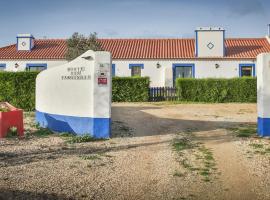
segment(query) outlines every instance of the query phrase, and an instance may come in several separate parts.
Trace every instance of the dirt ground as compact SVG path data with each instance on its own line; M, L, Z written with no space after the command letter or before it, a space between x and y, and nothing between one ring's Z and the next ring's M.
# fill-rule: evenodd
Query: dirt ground
M112 138L108 140L73 144L67 143L66 139L57 135L42 136L36 136L21 140L15 139L5 139L0 141L0 199L135 199L227 199L242 200L270 199L270 140L256 137L237 137L236 133L241 128L247 132L254 131L257 116L256 111L256 104L192 104L144 103L121 103L112 105ZM27 131L31 131L34 126L33 113L27 113L25 122Z

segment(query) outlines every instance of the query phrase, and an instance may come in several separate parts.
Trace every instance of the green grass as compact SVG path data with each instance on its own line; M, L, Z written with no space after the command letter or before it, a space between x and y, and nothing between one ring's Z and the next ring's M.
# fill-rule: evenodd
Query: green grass
M86 160L94 160L101 159L99 155L82 155L84 156L79 156L81 159Z
M185 174L178 171L175 171L173 174L174 177L183 177L184 175Z
M261 149L265 146L263 144L253 143L248 145L252 147L255 149Z
M67 143L73 144L76 143L83 143L90 142L99 141L103 141L107 139L98 139L93 137L89 135L84 135L82 136L72 136L68 138Z
M54 133L50 130L46 128L43 128L39 127L38 130L35 131L31 134L38 137L45 137L53 134Z
M257 130L257 129L256 125L249 125L251 124L243 126L242 126L230 128L228 129L231 131L238 137L242 137L246 138L248 137L252 137L256 136Z
M185 138L180 138L182 139L175 139L173 143L173 149L178 152L181 151L188 149L190 149L194 147L194 146L191 142L191 141Z
M6 137L9 138L13 138L18 136L18 134L17 127L10 127L8 130Z

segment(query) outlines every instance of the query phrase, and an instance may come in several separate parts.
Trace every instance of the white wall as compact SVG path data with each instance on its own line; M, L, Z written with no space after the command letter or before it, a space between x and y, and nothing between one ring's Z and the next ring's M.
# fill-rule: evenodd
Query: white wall
M18 71L25 71L26 67L26 64L36 64L45 63L47 64L47 68L49 68L53 67L67 63L67 61L65 60L0 60L0 64L6 64L6 71L13 71L15 69L15 65L16 63L19 64Z
M217 31L218 30L213 31L209 30L210 31L205 30L199 31L201 30L197 30L196 40L197 48L197 56L200 57L220 57L224 56L224 32L223 30ZM207 45L211 43L213 45L211 49Z
M250 64L257 63L253 60L115 60L111 61L115 64L115 76L131 76L131 71L129 68L129 64L144 64L144 68L141 72L142 76L146 76L150 77L151 83L150 83L152 87L167 86L173 86L173 71L172 66L179 63L184 64L195 64L195 78L228 78L239 77L239 64ZM157 68L158 61L161 66L160 68ZM216 64L220 65L216 68Z
M112 61L115 66L115 72L116 76L125 77L131 76L131 69L129 69L129 64L144 64L144 68L141 72L141 75L150 77L151 83L151 87L173 86L173 72L172 68L173 64L195 64L195 78L226 78L239 77L239 64L252 64L257 62L251 59L247 60L228 60L222 59L214 60L206 59L196 60L114 60ZM19 71L25 71L26 64L35 63L35 64L42 63L47 63L47 67L50 68L67 63L66 60L17 60L0 60L0 64L5 63L7 71L11 71L14 69L15 63L19 63ZM161 64L161 68L157 68L157 63ZM216 68L216 64L220 65Z

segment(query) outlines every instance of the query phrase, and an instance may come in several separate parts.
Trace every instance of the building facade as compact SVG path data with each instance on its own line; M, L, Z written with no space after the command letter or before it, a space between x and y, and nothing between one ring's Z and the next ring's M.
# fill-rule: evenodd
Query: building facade
M195 38L191 39L99 39L101 45L104 50L111 52L112 56L112 72L114 76L146 76L150 77L151 87L164 86L173 86L175 79L179 77L186 78L229 78L247 76L256 76L256 58L259 53L270 52L270 41L269 36L261 38L225 38L225 30L221 28L213 28L198 28L195 32ZM13 71L22 71L26 70L33 71L37 71L46 69L66 63L65 54L67 50L66 40L62 39L35 39L31 34L18 34L16 44L0 48L0 70Z

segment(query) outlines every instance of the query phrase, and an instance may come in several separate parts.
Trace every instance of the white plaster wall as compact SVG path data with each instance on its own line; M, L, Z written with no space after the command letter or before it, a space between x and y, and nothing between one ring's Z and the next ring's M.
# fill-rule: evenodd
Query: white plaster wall
M31 49L30 46L31 41L30 43L31 39L32 38L28 38L22 37L24 38L18 38L18 42L17 46L18 50L27 50ZM25 46L22 45L23 41L25 44Z
M25 71L26 67L26 64L33 64L46 63L48 69L53 67L67 63L67 61L65 60L0 60L0 64L6 64L6 71L13 71L15 69L15 65L16 63L19 64L18 71Z
M110 118L111 114L111 72L110 68L111 62L111 53L103 51L99 52L94 52L89 50L74 60L66 64L43 71L38 74L36 81L36 110L42 112L53 114L56 114L68 116L88 117L97 118ZM98 85L98 79L100 72L105 73L108 80L106 85ZM71 68L76 69L76 71L82 68L84 69L80 75L73 75L71 71L68 70ZM87 77L87 79L66 79L65 76L77 77L82 75ZM89 56L93 59L88 60L83 58Z
M172 68L173 64L195 64L195 78L228 78L239 77L239 64L252 64L257 62L253 60L112 60L115 65L115 76L131 76L131 71L129 68L129 64L144 64L144 68L141 72L142 76L146 76L150 77L151 84L150 82L151 87L173 86L173 72ZM162 68L156 68L158 61ZM216 68L216 64L220 65Z
M206 31L205 30L203 31L197 30L197 43L198 47L197 54L198 52L198 57L221 57L223 56L224 48L224 40L223 31L210 31L212 30ZM211 49L210 50L207 46L210 42L215 46Z
M144 64L144 68L141 72L142 76L146 76L150 77L150 83L151 87L173 86L173 75L172 66L177 63L184 64L195 64L195 78L228 78L239 77L239 64L252 64L257 62L251 59L247 60L227 60L223 59L213 60L208 59L196 60L158 60L147 60L115 60L111 61L115 64L115 75L122 77L127 77L131 76L131 69L129 69L129 64ZM24 71L27 63L47 63L48 69L67 63L67 60L0 60L0 64L5 63L7 71L13 71L16 62L20 65L18 71ZM157 63L161 64L161 68L157 68ZM215 64L219 64L219 68L216 68ZM255 72L256 75L256 69Z
M270 88L269 84L270 80L270 54L268 53L264 53L259 55L258 54L257 60L258 58L257 69L258 73L257 84L257 105L258 117L265 118L270 118L270 92Z

